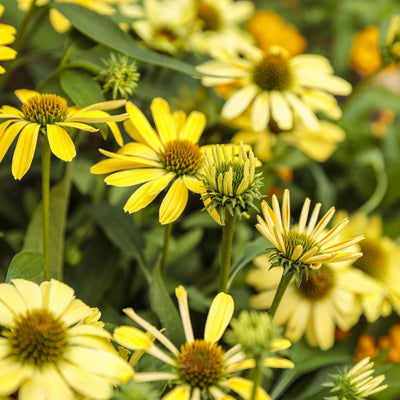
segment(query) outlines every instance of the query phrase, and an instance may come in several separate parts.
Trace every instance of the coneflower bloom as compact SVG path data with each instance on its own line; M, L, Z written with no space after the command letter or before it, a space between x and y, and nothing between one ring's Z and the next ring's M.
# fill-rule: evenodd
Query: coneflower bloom
M125 100L108 101L94 104L84 108L69 107L65 98L54 94L42 94L32 90L19 89L15 93L22 105L20 109L7 105L2 106L0 110L0 119L6 119L0 125L0 163L15 139L19 135L12 162L12 171L14 178L20 180L31 166L39 134L46 135L51 151L55 156L64 161L71 161L76 155L75 146L66 128L73 128L94 133L98 129L90 125L104 122L108 124L117 142L122 143L122 136L115 122L127 119L127 114L111 115L105 111L118 108L125 104Z
M253 386L252 382L236 375L242 370L254 368L255 364L254 360L247 358L239 344L226 351L217 343L223 335L232 317L234 306L232 296L222 292L215 297L211 305L206 321L203 339L195 339L191 323L186 290L181 286L175 289L186 339L179 349L162 333L135 313L131 307L123 311L146 331L154 337L165 347L166 351L159 348L149 337L146 333L135 327L124 326L116 328L114 332L114 339L123 346L133 350L142 350L165 363L170 369L156 372L136 372L134 380L139 382L168 381L177 386L161 398L164 400L200 400L202 393L207 394L214 399L234 400L234 398L226 393L231 390L245 398L249 398ZM264 365L270 367L279 367L284 368L293 366L291 361L278 358L271 357L264 359ZM286 340L279 340L272 346L274 350L290 347L290 342ZM262 388L258 388L257 399L270 400L269 396Z

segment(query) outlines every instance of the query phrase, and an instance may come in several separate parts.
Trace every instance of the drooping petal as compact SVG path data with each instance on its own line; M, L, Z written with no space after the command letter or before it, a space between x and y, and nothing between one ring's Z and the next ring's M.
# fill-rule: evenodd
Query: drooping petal
M182 213L187 203L188 197L188 190L183 180L179 178L178 180L177 178L168 191L161 204L159 212L159 220L161 224L168 224L174 222Z
M270 94L271 114L273 118L276 122L279 128L284 130L288 130L292 128L293 124L293 117L292 112L286 100L281 92L275 91L271 91Z
M0 162L3 158L9 148L16 137L26 124L23 120L22 122L17 122L13 123L9 128L9 126L13 121L8 120L3 122L0 126Z
M251 114L251 118L252 128L256 131L261 131L266 129L269 119L270 112L269 107L269 93L265 91L257 95L252 106Z
M190 400L190 387L185 385L184 387L183 385L175 388L164 396L163 396L161 400Z
M73 142L71 138L65 129L57 125L47 124L47 135L51 151L55 155L60 159L67 162L71 161L75 157L76 153L75 147Z
M214 299L210 307L206 322L204 334L204 338L206 341L215 342L219 340L222 336L231 320L233 313L234 309L234 305L233 298L229 295L225 293L221 292Z
M20 133L14 153L12 163L12 173L15 179L19 180L23 177L30 167L32 162L35 150L40 127L40 124L29 124L24 127Z
M249 380L239 377L231 378L226 381L226 386L238 394L245 399L250 399L253 387L253 382ZM271 400L270 396L266 393L262 387L257 387L256 400Z
M158 179L164 176L164 171L160 169L154 168L135 168L137 169L132 169L121 171L116 172L108 176L104 180L107 184L119 187L124 187L131 186Z
M151 181L145 183L132 194L126 203L124 207L124 211L131 213L136 212L147 206L149 204L156 198L158 194L148 195L149 189L154 183Z
M253 85L249 85L241 89L236 92L229 98L225 104L222 109L221 116L229 120L236 117L243 113L253 100L257 94L258 90L257 86Z
M182 178L187 188L191 191L199 194L203 192L204 192L204 186L203 182L199 179L192 176L190 176L184 175Z

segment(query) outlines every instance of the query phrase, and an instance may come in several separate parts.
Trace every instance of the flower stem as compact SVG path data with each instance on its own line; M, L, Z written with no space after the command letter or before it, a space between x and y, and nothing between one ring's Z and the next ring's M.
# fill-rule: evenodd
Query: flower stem
M221 262L220 279L219 290L223 292L228 293L229 290L228 285L228 281L231 264L231 258L232 246L236 216L231 215L228 210L225 210L225 223L222 228L222 235L221 258Z
M251 394L250 400L256 400L258 387L261 385L262 377L261 361L260 357L259 357L255 359L255 367L253 370L253 386Z
M160 264L160 270L163 277L165 274L166 264L168 252L170 237L171 237L172 223L165 225L164 240L163 248L162 252Z
M286 273L283 273L276 292L271 306L268 312L269 316L273 319L280 302L285 292L287 287L291 280L295 272L290 270Z
M50 198L50 169L51 153L48 141L46 135L42 134L41 136L42 150L42 194L43 216L43 254L45 262L45 266L44 279L49 281L50 277L49 254L49 220Z

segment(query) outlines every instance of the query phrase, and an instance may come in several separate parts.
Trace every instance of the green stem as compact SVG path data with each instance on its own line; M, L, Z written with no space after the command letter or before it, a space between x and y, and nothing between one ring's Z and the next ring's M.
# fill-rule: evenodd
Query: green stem
M269 316L273 319L277 309L284 294L288 285L290 282L295 272L290 270L288 272L283 274L280 281L271 306L268 312Z
M168 252L170 237L171 237L172 223L165 225L164 240L163 248L162 252L160 264L160 270L163 277L165 274L166 263Z
M42 152L42 194L43 216L43 254L45 262L45 266L44 279L49 281L50 277L49 254L49 220L50 198L50 169L51 153L46 134L41 134Z
M228 293L229 289L228 285L228 281L231 264L231 258L232 246L236 216L231 215L228 210L225 210L225 223L222 228L222 234L221 257L221 262L220 279L219 290L223 292Z
M253 386L251 394L250 400L254 400L256 399L257 391L258 387L260 387L262 380L262 376L261 361L260 357L259 357L255 359L255 367L253 370Z
M20 25L17 30L17 35L13 48L18 52L20 52L23 45L25 41L25 35L29 24L36 11L37 7L36 6L36 0L32 0L30 7L25 14L23 19Z

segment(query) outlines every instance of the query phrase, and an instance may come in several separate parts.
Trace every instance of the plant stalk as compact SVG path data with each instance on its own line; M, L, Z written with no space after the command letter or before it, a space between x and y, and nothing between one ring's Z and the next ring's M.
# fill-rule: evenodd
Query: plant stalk
M256 400L257 396L257 390L260 386L262 381L262 376L261 361L260 357L259 357L255 359L255 367L253 370L253 386L251 394L250 400Z
M295 272L290 270L288 272L283 274L280 281L276 292L271 306L268 312L269 316L273 319L281 300L285 292L287 287L291 280Z
M222 234L221 257L220 282L219 287L219 291L227 293L229 292L228 282L231 263L231 257L233 238L236 219L236 216L232 216L226 208L225 213L225 223L222 228Z
M161 275L164 276L165 274L166 264L168 253L169 244L171 235L172 227L172 223L165 225L164 240L164 241L162 253L161 257L160 266Z

